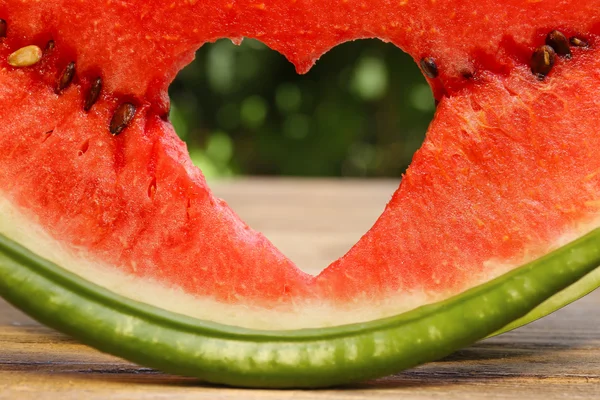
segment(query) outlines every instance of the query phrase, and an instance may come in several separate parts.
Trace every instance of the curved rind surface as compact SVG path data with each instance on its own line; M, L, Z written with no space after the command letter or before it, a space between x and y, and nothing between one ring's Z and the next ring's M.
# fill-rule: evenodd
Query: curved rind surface
M515 329L535 321L556 311L589 294L600 287L600 267L595 270L567 288L559 292L545 301L526 315L512 322L490 336L495 336Z
M293 331L265 331L244 329L197 320L131 301L92 284L45 260L0 235L0 295L37 319L101 350L168 372L198 377L209 382L251 387L312 387L329 386L381 376L439 358L484 337L526 314L556 293L568 287L593 271L600 263L600 228L535 261L443 302L433 304L393 317L370 322L322 329L309 329Z

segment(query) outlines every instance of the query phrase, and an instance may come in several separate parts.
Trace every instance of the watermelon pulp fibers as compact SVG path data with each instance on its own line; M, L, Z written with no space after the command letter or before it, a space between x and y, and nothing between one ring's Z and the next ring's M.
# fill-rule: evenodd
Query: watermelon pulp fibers
M68 2L33 3L22 1L0 1L0 15L8 27L0 49L0 114L4 123L0 130L0 191L3 221L0 232L95 282L134 298L208 319L250 326L276 327L253 315L247 320L207 307L178 308L182 301L152 294L160 287L174 288L187 297L240 307L291 313L293 322L286 320L283 327L323 325L353 322L391 314L451 296L542 255L599 225L600 195L600 158L593 156L600 143L596 132L600 67L595 46L600 29L599 2L540 4L455 1L452 5L410 0L398 4L324 1L316 2ZM165 119L168 109L167 86L178 70L190 60L196 47L221 37L255 37L285 55L303 72L331 46L354 38L377 37L394 42L419 61L426 58L436 65L429 81L440 104L427 137L398 189L375 226L344 256L315 278L302 273L261 235L248 228L223 202L212 195L199 171L191 164L184 146ZM531 72L531 55L553 28L584 41L590 46L573 48L573 59L558 58L548 77L542 81ZM44 49L51 39L55 44L34 67L20 68L6 64L10 53L32 43ZM118 136L110 135L111 120L125 102L136 107L135 117ZM101 95L89 111L83 110L94 81L102 79ZM75 74L71 83L57 91L58 82L73 61ZM153 288L149 295L142 295L139 285ZM311 319L321 307L327 311ZM90 268L79 267L85 259Z

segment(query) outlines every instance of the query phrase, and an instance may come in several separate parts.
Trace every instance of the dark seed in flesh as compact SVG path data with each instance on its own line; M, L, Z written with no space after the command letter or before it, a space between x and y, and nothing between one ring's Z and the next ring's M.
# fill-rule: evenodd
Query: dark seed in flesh
M547 35L546 40L546 45L552 47L557 54L563 56L568 59L570 59L572 55L570 49L569 42L565 35L560 32L561 31L554 30Z
M110 125L110 133L114 135L120 134L129 124L132 120L135 115L136 108L133 104L129 103L122 103L116 110L112 118Z
M44 50L44 53L45 55L51 53L55 47L55 43L53 40L49 40L51 41L48 41Z
M577 37L571 37L569 41L570 41L571 45L578 47L585 48L589 46L589 43L586 41Z
M432 79L436 78L439 74L438 68L433 58L431 57L426 57L421 59L420 64L421 69L428 78Z
M2 38L6 37L7 33L7 24L5 20L4 19L0 19L0 38Z
M531 69L532 73L538 77L539 79L543 79L551 70L555 62L556 54L553 48L547 45L545 45L536 49L533 54L531 61Z
M69 86L74 76L75 72L75 62L70 62L65 68L62 72L58 80L56 90L56 94L60 93Z
M93 105L95 104L98 99L102 89L102 79L99 77L94 80L92 84L84 105L84 109L86 112L90 110Z

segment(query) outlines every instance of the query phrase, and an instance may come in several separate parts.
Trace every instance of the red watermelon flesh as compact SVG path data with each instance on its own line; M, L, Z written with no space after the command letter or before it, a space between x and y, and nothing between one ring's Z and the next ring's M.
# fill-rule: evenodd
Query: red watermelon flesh
M118 292L168 308L219 321L264 328L323 325L362 320L390 314L447 297L545 253L600 224L600 158L594 154L600 143L596 129L599 119L600 64L595 47L600 28L600 1L542 3L457 1L443 4L429 1L369 2L296 1L292 2L166 1L71 2L0 1L0 14L8 29L0 47L0 117L0 231L64 266ZM167 86L198 46L221 37L258 39L284 54L304 73L327 49L350 39L374 37L394 42L418 60L430 56L440 74L430 80L437 99L441 101L424 143L380 219L350 252L315 278L300 271L263 236L247 227L222 201L212 196L200 171L193 166L182 143L164 117L168 109ZM531 55L554 28L589 43L585 48L572 47L573 59L559 58L548 76L542 81L531 72ZM44 48L50 39L56 45L33 67L16 68L7 64L8 54L31 43ZM116 109L127 101L137 106L135 118L119 136L110 135L109 126ZM83 108L93 81L100 76L103 84L100 98L87 113ZM57 81L70 61L76 64L73 83L56 94ZM291 320L254 319L266 309L290 312ZM217 302L249 314L248 320L217 311Z

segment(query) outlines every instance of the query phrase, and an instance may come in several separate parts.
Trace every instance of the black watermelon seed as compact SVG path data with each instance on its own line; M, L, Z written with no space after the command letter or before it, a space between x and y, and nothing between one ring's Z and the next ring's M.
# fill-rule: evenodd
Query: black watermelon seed
M568 59L570 59L572 55L570 49L569 42L565 35L560 32L561 31L554 30L547 35L546 40L546 45L552 47L557 54L563 56Z
M569 40L571 44L572 45L578 47L585 48L589 47L589 43L583 39L576 37L571 37Z
M122 103L116 110L114 114L110 123L110 133L114 135L120 134L129 124L135 115L136 111L136 107L130 103Z
M547 45L543 45L545 46L538 47L534 52L532 56L531 63L531 69L532 73L536 75L539 79L543 79L551 70L555 62L556 54L553 48Z
M425 75L429 78L432 79L436 78L439 74L438 68L436 64L434 59L431 57L423 57L420 62L420 66Z
M56 90L55 90L57 94L62 92L66 88L68 87L72 80L74 76L75 72L75 62L70 62L65 68L62 72L58 80Z
M92 84L84 105L84 109L86 112L90 110L93 105L95 104L98 99L102 89L102 79L99 77L94 80Z
M55 43L53 40L49 40L47 43L43 53L46 55L52 52L55 47Z
M7 34L7 24L5 20L4 19L0 19L0 38L5 38Z

